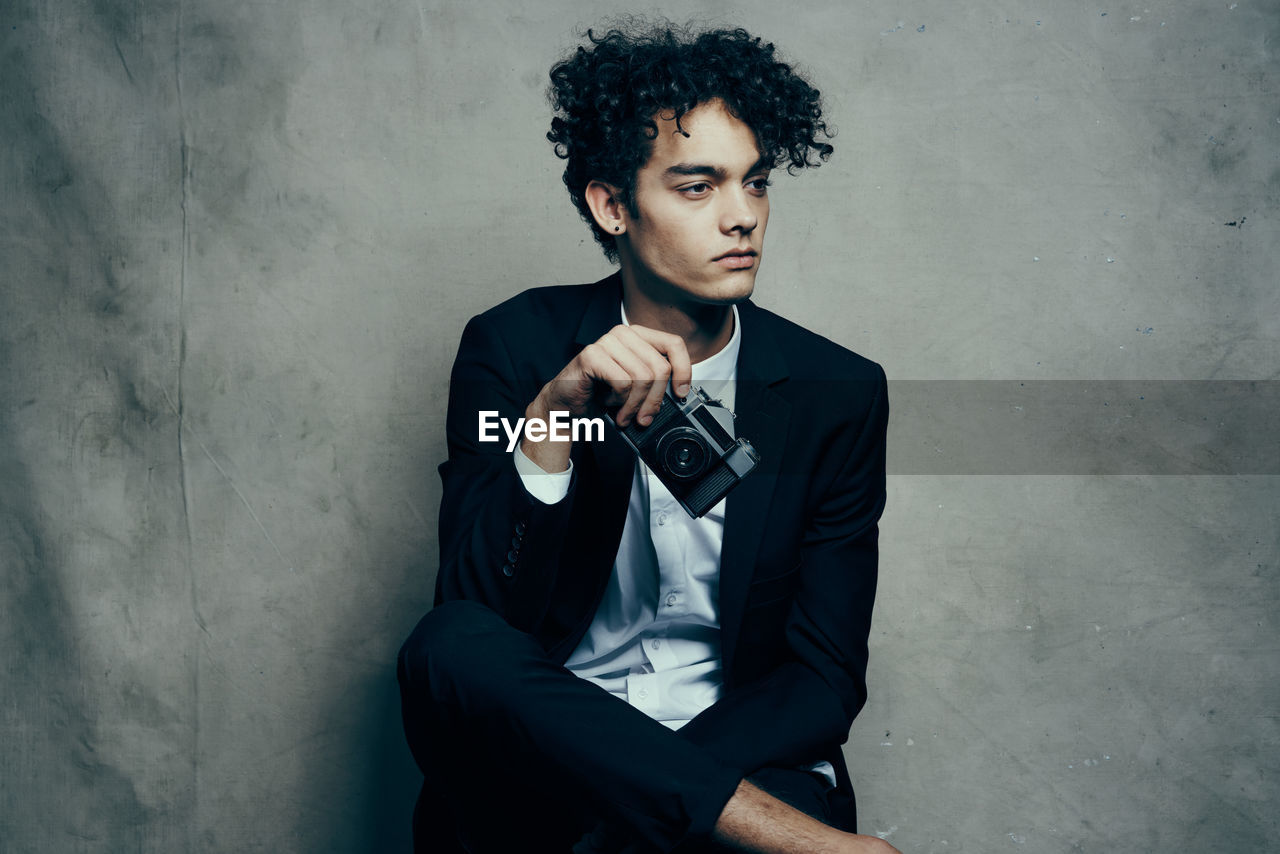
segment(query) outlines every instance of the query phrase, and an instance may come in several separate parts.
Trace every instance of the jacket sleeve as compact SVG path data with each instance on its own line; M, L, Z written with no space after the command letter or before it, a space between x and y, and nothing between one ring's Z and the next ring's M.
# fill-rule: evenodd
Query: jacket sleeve
M874 393L850 453L809 517L802 540L799 584L785 619L786 648L777 666L751 682L731 688L724 697L684 727L680 733L746 774L766 765L797 765L818 760L847 739L852 722L866 700L867 645L877 578L878 522L885 504L885 447L888 412L887 383L880 369Z
M482 315L472 319L465 328L451 375L446 426L448 460L440 466L443 489L439 518L440 562L436 582L435 603L458 599L475 600L493 609L516 628L529 631L545 610L552 587L575 489L573 482L564 500L546 505L527 493L509 452L505 433L498 427L499 442L480 442L480 414L485 411L514 425L538 391L535 378L521 382L511 352L492 322Z

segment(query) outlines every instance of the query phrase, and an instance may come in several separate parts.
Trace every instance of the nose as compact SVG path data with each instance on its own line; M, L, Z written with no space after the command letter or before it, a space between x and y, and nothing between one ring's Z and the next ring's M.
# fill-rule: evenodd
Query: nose
M727 234L737 231L742 234L748 234L758 226L759 216L756 206L760 201L748 195L744 188L740 187L733 191L726 192L722 197L724 201L724 208L721 215L721 228Z

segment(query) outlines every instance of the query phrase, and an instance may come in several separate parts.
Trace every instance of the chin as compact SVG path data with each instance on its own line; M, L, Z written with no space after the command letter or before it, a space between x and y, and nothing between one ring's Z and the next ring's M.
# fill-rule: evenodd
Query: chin
M727 306L745 301L752 295L756 278L753 270L724 275L720 275L684 284L676 284L670 279L663 281L668 293L667 299L673 302L689 302L711 305Z
M739 303L749 298L754 291L755 275L750 275L728 280L723 282L716 288L707 301L712 303L725 305Z
M689 294L693 302L705 305L727 306L743 302L752 295L753 288L720 288L713 290L703 291Z

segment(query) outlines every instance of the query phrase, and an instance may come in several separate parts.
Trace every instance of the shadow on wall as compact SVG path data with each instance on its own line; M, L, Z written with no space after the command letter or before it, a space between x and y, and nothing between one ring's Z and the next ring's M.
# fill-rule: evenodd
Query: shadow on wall
M82 571L108 556L141 557L146 538L117 530L103 518L119 507L96 508L93 492L125 456L141 452L164 419L136 398L131 359L113 358L113 346L130 333L122 317L128 297L116 271L118 234L105 216L104 191L95 174L79 169L66 126L58 126L44 97L58 90L54 58L28 45L33 29L46 25L26 3L6 8L0 66L6 97L0 128L11 154L0 172L5 197L3 283L0 289L0 398L6 402L0 418L0 647L4 652L0 681L0 838L14 850L56 850L75 843L79 850L141 850L147 844L180 846L193 815L188 759L180 757L164 768L174 776L163 796L138 782L119 758L120 728L112 725L112 708L126 707L139 726L152 728L157 751L182 744L183 699L164 697L136 678L137 664L105 654L94 641L94 626L124 615L110 630L118 637L139 630L127 622L134 604L127 588L107 597L101 576ZM133 519L137 530L167 530L173 513L144 505ZM164 465L172 449L156 447L153 464ZM150 567L142 560L130 568L143 578Z
M48 840L89 839L109 850L137 849L143 826L155 818L156 810L143 805L128 774L110 764L109 754L98 750L101 737L96 704L83 702L89 675L81 672L83 637L63 584L60 538L51 530L39 496L16 445L7 438L16 435L11 418L0 422L0 486L0 647L6 651L0 717L0 763L8 784L0 787L0 816L41 815L40 828L9 826L9 820L0 822L0 835L18 850L39 850ZM14 401L12 342L0 341L0 363L11 368L0 382L0 395ZM188 813L187 804L172 804L172 812ZM77 797L92 790L92 798Z
M360 739L355 748L362 762L367 763L365 782L359 788L365 799L358 809L358 819L366 823L368 850L374 852L412 852L412 813L423 779L413 759L404 736L398 683L396 677L396 657L400 644L425 611L434 582L435 552L428 557L405 568L405 593L427 595L426 605L413 605L422 601L417 595L406 595L410 610L387 622L401 627L387 634L394 647L389 648L384 667L378 670L365 694L367 700L356 726ZM347 713L336 707L331 718L340 719ZM363 840L353 838L347 830L340 833L360 846ZM315 794L319 799L327 796L322 789ZM346 697L340 696L339 703L346 702Z
M369 707L369 720L372 738L368 747L372 762L370 777L363 789L367 796L363 812L370 824L370 851L385 852L408 852L412 851L411 830L412 812L422 781L421 774L412 760L403 735L398 687L395 682L393 662L389 667L393 676L384 684L380 684L378 694Z

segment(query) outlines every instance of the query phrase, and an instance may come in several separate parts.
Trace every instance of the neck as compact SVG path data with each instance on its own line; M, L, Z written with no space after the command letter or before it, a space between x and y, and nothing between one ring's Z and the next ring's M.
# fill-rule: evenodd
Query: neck
M734 317L731 305L692 303L660 303L647 298L624 284L623 303L628 322L680 336L683 340L692 363L700 362L716 354L728 344L734 331Z
M680 336L684 342L692 363L703 361L723 349L731 340L734 329L734 316L731 304L700 303L685 298L683 293L671 287L644 288L624 263L622 271L623 289L623 304L628 322Z

